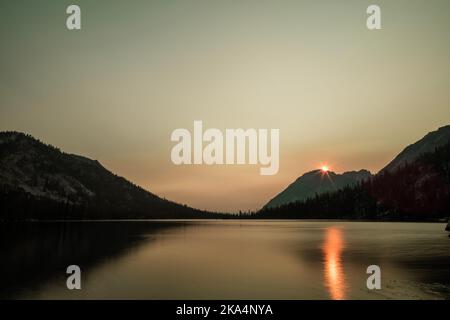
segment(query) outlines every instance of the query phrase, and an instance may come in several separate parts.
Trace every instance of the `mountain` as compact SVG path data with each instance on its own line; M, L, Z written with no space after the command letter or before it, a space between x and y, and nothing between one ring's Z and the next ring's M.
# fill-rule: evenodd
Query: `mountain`
M370 178L352 186L345 187L337 191L324 193L305 200L287 204L274 208L265 208L254 214L251 218L264 219L349 219L382 220L433 221L448 217L450 210L450 142L430 152L422 154L415 160L400 167L395 172L385 171L381 172Z
M98 161L89 159L81 156L65 153L54 147L43 143L29 135L16 132L0 132L0 219L21 219L25 218L42 219L77 219L168 218L196 218L217 217L211 213L198 210L163 199L151 193L104 168Z
M367 179L371 177L371 173L366 170L354 171L346 172L342 174L337 174L330 171L324 172L321 170L314 170L303 175L267 203L263 208L272 208L293 202L305 200L324 193L336 191L346 186L351 186L360 181Z
M450 124L439 128L438 130L431 132L426 135L421 139L413 144L408 146L399 154L385 167L380 172L387 171L392 172L402 166L406 163L412 162L418 158L421 154L432 152L437 148L442 146L450 142Z

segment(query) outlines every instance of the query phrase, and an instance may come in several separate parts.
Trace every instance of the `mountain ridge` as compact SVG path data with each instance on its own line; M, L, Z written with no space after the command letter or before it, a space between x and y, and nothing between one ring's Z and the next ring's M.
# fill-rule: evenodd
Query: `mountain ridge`
M86 218L90 219L117 218L197 218L210 217L213 213L193 208L164 199L109 171L98 161L83 156L62 152L60 149L44 143L28 134L14 131L0 132L0 205L0 217L19 218Z
M321 186L322 179L313 181L310 175L322 172L318 169L305 173L299 177L287 187L270 200L267 204L263 206L262 210L276 207L299 201L303 201L325 193L337 191L345 187L350 187L373 176L368 170L362 169L358 171L350 171L339 174L330 171L322 174L322 176L327 177L334 182L334 185ZM392 173L409 163L413 162L424 154L432 152L438 148L450 142L450 125L446 125L428 133L417 141L409 145L405 148L381 170L376 174L381 174L388 171ZM354 176L349 179L343 178L346 176Z
M424 136L420 139L404 148L396 157L383 168L378 172L390 171L394 171L407 162L411 162L418 158L422 154L431 152L435 149L439 147L444 145L450 141L450 125L446 125L438 128L437 130L429 132Z
M308 172L299 177L287 187L273 198L265 205L264 204L263 209L271 208L286 204L293 202L300 201L328 192L336 191L346 186L350 186L360 181L368 178L372 176L371 172L365 169L343 172L345 173L340 174L330 171L324 172L320 169L316 169Z
M348 185L336 191L326 192L298 201L285 203L276 207L265 207L253 215L253 218L284 219L300 219L309 218L342 219L395 220L416 220L423 221L448 217L450 210L450 124L428 133L421 139L403 149L387 166L369 178L353 185Z

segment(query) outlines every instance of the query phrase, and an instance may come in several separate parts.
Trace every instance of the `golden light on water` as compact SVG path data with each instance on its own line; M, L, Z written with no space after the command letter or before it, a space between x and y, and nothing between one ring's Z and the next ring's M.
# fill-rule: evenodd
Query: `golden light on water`
M341 254L344 248L344 243L341 230L336 228L330 228L326 230L326 239L323 247L324 259L324 272L325 284L329 292L331 298L335 300L342 300L346 298L345 292L346 288L345 277L341 258Z

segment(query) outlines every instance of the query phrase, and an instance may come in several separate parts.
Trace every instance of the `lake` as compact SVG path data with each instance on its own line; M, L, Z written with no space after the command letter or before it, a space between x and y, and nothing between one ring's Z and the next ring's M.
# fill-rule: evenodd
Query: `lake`
M218 220L184 221L115 221L81 222L0 222L0 297L4 299L450 299L450 239L443 223L401 223L379 222ZM66 286L66 267L73 264L81 267L81 290L68 290ZM366 270L369 265L378 265L381 269L381 290L369 290L366 285L367 276Z

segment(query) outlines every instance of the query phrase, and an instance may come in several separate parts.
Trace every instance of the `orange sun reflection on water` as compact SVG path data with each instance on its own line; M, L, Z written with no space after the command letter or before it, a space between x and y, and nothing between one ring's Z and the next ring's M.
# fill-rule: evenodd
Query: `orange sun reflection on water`
M343 236L341 230L336 228L330 228L326 230L326 239L323 247L324 259L324 270L325 284L332 299L337 300L342 300L346 298L345 292L346 288L345 277L341 257L344 246Z

